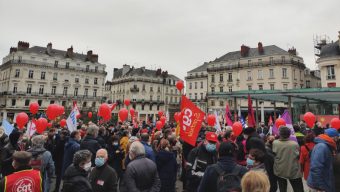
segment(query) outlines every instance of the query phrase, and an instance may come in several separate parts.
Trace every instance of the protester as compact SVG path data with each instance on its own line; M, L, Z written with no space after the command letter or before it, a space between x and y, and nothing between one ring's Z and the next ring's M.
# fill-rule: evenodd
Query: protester
M241 181L242 191L243 192L269 192L270 190L270 185L269 180L267 176L264 172L260 171L248 171L243 177Z
M251 149L249 153L249 155L247 159L247 167L251 170L262 171L266 173L265 164L264 165L265 158L265 154L262 150L256 149Z
M294 124L293 127L295 134L296 137L299 145L300 146L304 145L304 140L305 136L301 131L300 127L296 124Z
M324 128L323 130L321 122L316 122L314 128L311 130L314 132L315 136L317 136L324 133Z
M213 132L207 132L203 144L202 144L191 150L188 157L188 162L186 163L187 183L186 190L190 192L196 192L202 178L207 167L212 164L216 163L217 159L217 153L216 149L217 135Z
M109 156L108 162L111 167L115 169L116 172L119 180L121 179L123 175L122 162L123 159L125 155L125 151L123 150L119 144L119 136L115 135L114 137L113 135L112 143L108 145L108 158Z
M141 142L143 145L145 149L146 157L155 162L155 156L154 152L152 148L149 144L149 134L147 133L142 133L141 136Z
M1 180L0 185L0 191L7 192L16 192L23 191L23 189L26 189L26 191L38 192L42 192L43 191L41 183L42 183L42 179L40 173L40 171L34 170L30 167L30 163L32 155L31 153L23 151L17 151L13 153L13 162L12 164L15 170L15 172L7 176L3 179Z
M96 165L95 164L95 155L96 153L101 147L99 143L96 139L96 136L97 138L99 128L94 124L91 124L87 129L86 135L84 139L81 142L80 146L80 150L84 150L85 149L89 150L92 154L92 160L91 158L92 166Z
M301 167L303 174L305 180L307 180L309 174L310 166L310 159L312 151L315 145L314 140L314 133L310 132L312 133L309 133L305 136L304 141L305 144L301 146L300 151L300 156L299 160L301 165Z
M40 135L35 135L31 140L32 144L32 148L27 151L31 153L32 155L31 165L33 169L38 170L40 171L43 182L43 191L45 192L49 192L50 188L51 180L54 175L55 171L55 166L51 153L44 148L44 145L45 141L44 136Z
M158 173L159 177L161 181L161 192L176 192L175 187L177 176L176 177L177 169L177 162L174 153L170 151L170 144L168 140L166 139L162 139L160 145L160 149L159 151L156 155L156 161Z
M258 135L262 138L263 138L268 135L269 130L267 126L265 126L265 125L262 121L260 124L260 128L259 126L256 131Z
M55 150L55 154L56 154L53 159L55 163L55 170L56 180L55 189L54 191L58 192L62 176L62 169L64 157L64 152L65 144L67 140L69 135L69 131L66 129L62 129L60 134L57 134L56 137L55 141L56 145Z
M279 127L280 139L273 142L273 151L275 155L274 168L274 172L278 179L280 191L284 192L287 191L287 179L288 179L293 188L294 192L302 192L305 190L303 189L302 176L299 161L299 146L297 142L289 140L291 133L289 128L284 126Z
M202 180L201 180L198 188L198 192L204 192L208 191L211 192L215 192L219 189L221 191L236 190L240 190L241 186L241 181L242 176L248 171L245 167L238 165L234 159L235 147L234 143L228 142L222 142L219 148L218 154L219 158L217 163L212 165L208 166L204 173ZM225 182L217 183L222 179L223 182L225 178L235 182ZM225 175L233 174L232 178ZM226 185L226 183L232 183L232 185Z
M325 130L325 134L321 134L314 140L316 144L313 149L311 156L311 161L309 175L307 181L308 186L310 187L312 191L320 191L335 192L335 188L334 183L335 182L333 170L333 155L336 150L336 142L339 138L339 134L336 129L330 128Z
M74 156L73 160L73 164L68 167L65 172L64 177L63 187L62 191L65 192L92 192L92 188L90 183L87 178L89 172L91 168L91 159L92 153L88 150L80 150L75 153Z
M142 191L160 191L161 186L161 182L159 178L156 164L151 160L145 157L145 150L143 145L138 141L136 141L131 144L129 152L129 157L132 161L127 166L124 178L127 188L129 192Z
M94 192L116 192L118 183L117 185L118 180L116 171L111 167L107 164L108 156L107 150L105 149L99 149L96 154L95 165L90 174L89 178L92 188Z
M80 149L80 145L79 143L81 139L80 132L76 130L72 132L68 140L65 145L64 149L64 153L62 169L62 175L63 177L64 173L68 166L70 166L72 163L74 154Z

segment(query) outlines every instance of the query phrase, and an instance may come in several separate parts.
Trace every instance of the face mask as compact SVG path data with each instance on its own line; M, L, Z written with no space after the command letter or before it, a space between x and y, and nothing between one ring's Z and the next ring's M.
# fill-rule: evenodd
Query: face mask
M118 142L114 142L113 145L114 146L118 146Z
M253 166L254 164L254 160L253 160L249 158L247 158L246 162L248 167L249 166Z
M15 168L15 164L13 160L12 163L12 167Z
M208 152L212 152L216 151L216 145L214 144L209 143L205 145L205 147Z
M85 164L84 165L83 169L88 172L90 170L91 166L91 162Z
M95 159L95 163L96 167L100 167L104 165L105 161L105 160L106 159L102 158L99 157Z

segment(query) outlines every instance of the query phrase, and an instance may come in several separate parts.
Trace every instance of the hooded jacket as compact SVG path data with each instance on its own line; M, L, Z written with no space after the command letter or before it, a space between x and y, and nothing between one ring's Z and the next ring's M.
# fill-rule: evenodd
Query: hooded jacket
M79 167L75 167L73 164L67 168L64 175L63 189L61 190L64 192L92 192L92 188L90 183L88 179L87 178L87 172Z
M82 141L80 145L80 150L86 149L90 151L92 154L91 160L92 164L92 166L95 166L95 157L96 157L95 155L96 153L101 147L99 143L94 137L90 135L86 135L84 139Z
M333 169L333 151L336 150L336 143L328 135L322 134L313 140L316 144L313 149L311 156L310 170L309 175L307 181L308 186L314 189L319 190L330 192L335 192Z
M166 192L164 191L171 192L175 192L176 175L177 171L177 162L175 156L175 154L171 152L163 150L161 150L157 153L156 158L156 163L158 172L161 182L161 192Z
M64 175L66 168L72 164L74 154L80 149L80 145L79 142L72 138L69 138L64 147L64 153L62 169L62 176Z

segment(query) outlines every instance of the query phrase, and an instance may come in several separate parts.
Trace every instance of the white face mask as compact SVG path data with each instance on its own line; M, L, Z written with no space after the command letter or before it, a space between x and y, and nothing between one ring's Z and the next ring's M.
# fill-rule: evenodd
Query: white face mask
M87 162L89 163L84 164L83 169L88 172L90 169L92 164L90 163L92 162Z

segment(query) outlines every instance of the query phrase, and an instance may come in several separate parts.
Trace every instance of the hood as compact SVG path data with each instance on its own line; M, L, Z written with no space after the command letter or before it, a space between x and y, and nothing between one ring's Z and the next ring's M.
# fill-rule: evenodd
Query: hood
M315 141L313 142L318 143L324 143L330 146L330 148L331 146L333 150L336 150L336 144L334 140L332 138L325 134L321 134L313 140Z
M73 164L69 166L66 170L64 176L65 179L70 178L77 176L82 176L87 177L87 175L86 171L80 168L76 167Z
M47 151L46 149L42 147L38 148L36 147L34 147L26 151L33 153L32 154L34 157L36 155L44 152Z
M67 148L75 144L76 143L78 143L75 139L71 138L70 137L66 143L65 144L66 149Z
M171 152L163 150L160 150L157 154L157 160L158 160L162 163L168 162L169 161L173 159L174 158L174 154Z

